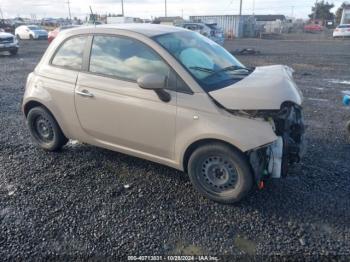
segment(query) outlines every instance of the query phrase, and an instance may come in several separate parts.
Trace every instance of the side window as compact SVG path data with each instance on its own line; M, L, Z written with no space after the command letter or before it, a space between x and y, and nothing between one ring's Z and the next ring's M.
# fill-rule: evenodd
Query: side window
M174 70L171 70L168 80L168 84L167 89L170 90L183 93L189 94L193 94L193 92L186 83L182 80L180 76L178 76Z
M79 36L77 37L71 38L67 40L64 44L60 46L53 59L52 62L53 65L64 67L70 69L77 70L81 70L82 67L83 55L84 50L87 37L85 36Z
M135 81L140 77L146 74L153 73L162 74L168 77L170 71L168 66L152 49L138 41L128 38L113 36L94 36L93 43L91 52L89 72Z

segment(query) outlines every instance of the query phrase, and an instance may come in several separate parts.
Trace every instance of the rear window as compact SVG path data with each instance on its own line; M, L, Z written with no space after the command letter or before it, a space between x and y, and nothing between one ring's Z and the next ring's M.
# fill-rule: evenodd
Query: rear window
M85 36L81 36L77 37L71 38L65 41L63 45L60 46L54 57L52 61L52 65L63 67L69 69L77 70L81 70L82 67L83 55L84 50L87 37Z

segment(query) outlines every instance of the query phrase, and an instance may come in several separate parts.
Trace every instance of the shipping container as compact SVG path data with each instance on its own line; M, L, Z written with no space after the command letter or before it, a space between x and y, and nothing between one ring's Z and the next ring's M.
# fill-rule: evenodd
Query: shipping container
M130 23L134 23L134 18L132 17L126 17L120 16L118 17L107 17L107 24L113 24Z
M345 7L343 11L341 22L341 24L350 24L350 5L349 5Z
M190 16L190 20L194 22L198 22L207 23L211 24L216 23L218 27L222 29L224 33L226 38L230 38L253 37L255 36L255 21L254 16L248 15L238 16L240 15L211 15L207 16Z

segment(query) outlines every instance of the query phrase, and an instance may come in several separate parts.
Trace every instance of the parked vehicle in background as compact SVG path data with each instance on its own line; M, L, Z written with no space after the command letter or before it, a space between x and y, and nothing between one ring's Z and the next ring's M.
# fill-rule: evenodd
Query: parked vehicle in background
M333 37L336 38L341 38L350 37L350 24L342 24L338 26L334 29L333 33Z
M224 35L222 30L216 26L218 25L214 23L212 24L198 23L190 22L186 22L188 23L179 24L178 26L185 28L189 30L197 32L209 38L215 42L221 45L225 44L224 43Z
M100 25L104 24L100 21L89 20L83 24L87 26L92 25Z
M120 24L77 28L61 32L47 50L40 62L28 77L22 107L32 139L45 150L56 151L66 144L69 138L150 160L187 172L195 188L205 196L216 201L227 203L237 202L247 195L254 183L259 184L271 177L279 178L287 175L289 166L299 161L302 155L304 126L301 104L304 98L293 80L293 70L286 66L279 65L258 67L253 69L247 68L225 49L211 40L197 33L177 27L145 24Z
M225 39L224 34L222 29L218 27L219 26L215 23L206 23L207 26L210 27L211 31L210 32L210 36L209 38L223 46L224 44Z
M36 25L23 25L18 27L17 27L15 31L15 36L19 39L30 39L34 40L42 39L46 39L48 38L48 34L46 30Z
M62 26L58 27L55 29L51 31L49 31L48 36L48 42L50 43L56 38L59 33L59 32L69 29L74 28L79 26L77 25L64 25L66 26Z
M319 32L323 32L324 31L324 27L322 25L316 24L308 24L304 26L304 32L315 33Z
M14 28L9 21L4 19L0 19L0 29L4 29L2 30L9 33L13 33L14 29Z
M19 45L19 44L16 38L13 34L5 32L1 32L0 30L0 52L8 51L11 55L15 55L18 53Z

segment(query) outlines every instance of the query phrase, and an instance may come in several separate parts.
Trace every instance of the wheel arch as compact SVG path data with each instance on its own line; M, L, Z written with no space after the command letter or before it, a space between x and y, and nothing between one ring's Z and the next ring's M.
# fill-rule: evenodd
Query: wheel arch
M26 103L23 107L23 112L26 118L29 112L32 108L39 107L39 106L44 108L55 118L56 122L57 120L54 116L49 108L48 108L43 104L37 101L33 100L27 102Z
M183 153L182 163L182 167L185 173L186 171L187 173L189 159L193 152L198 148L207 144L213 143L217 143L225 145L236 151L241 152L239 153L245 154L239 148L232 144L226 141L220 139L210 138L204 138L206 139L201 139L194 142L187 147L184 154Z

